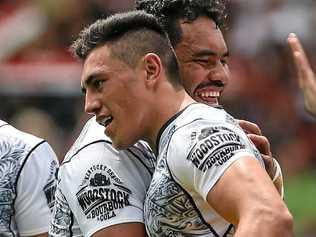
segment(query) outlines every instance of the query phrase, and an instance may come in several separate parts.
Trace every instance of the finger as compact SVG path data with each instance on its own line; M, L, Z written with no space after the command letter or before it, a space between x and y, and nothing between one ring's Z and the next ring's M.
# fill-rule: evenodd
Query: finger
M298 76L298 78L301 86L302 74L302 69L301 65L302 65L301 61L300 56L302 49L300 43L294 34L290 34L288 38L288 42L292 52L292 57L293 55L294 62Z
M247 134L248 137L254 144L259 151L261 153L265 155L271 156L272 154L270 149L270 145L269 141L265 136L261 136L253 134Z
M304 82L302 81L311 78L312 70L310 64L308 60L305 52L299 40L295 34L291 33L288 38L288 42L292 51L294 61L299 78L300 82Z
M290 33L288 37L288 41L293 53L295 52L299 52L304 56L306 57L305 52L298 38L294 33Z
M274 165L272 156L268 156L268 155L261 154L261 156L264 162L265 166L265 168L267 172L271 178L272 179L273 179L275 171L274 173L274 170L273 165Z
M296 62L299 72L299 77L300 83L306 84L304 83L310 83L313 79L314 77L312 69L309 63L307 57L302 54L299 52L295 52L294 55L294 61Z
M238 122L240 126L245 132L247 134L251 134L262 135L262 133L259 127L254 123L244 120L238 120Z

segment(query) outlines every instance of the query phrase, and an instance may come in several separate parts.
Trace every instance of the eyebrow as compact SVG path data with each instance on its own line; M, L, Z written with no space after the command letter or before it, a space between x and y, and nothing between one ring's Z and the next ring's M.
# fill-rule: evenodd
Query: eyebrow
M219 55L217 53L213 51L208 49L203 49L205 50L201 50L193 55L196 57L211 56L215 56ZM230 51L226 51L222 56L223 57L228 57L230 53L228 52Z
M94 73L90 75L89 75L87 79L85 80L84 81L81 85L81 90L84 95L86 92L86 88L90 86L88 85L91 85L93 81L99 77L100 76L99 73Z

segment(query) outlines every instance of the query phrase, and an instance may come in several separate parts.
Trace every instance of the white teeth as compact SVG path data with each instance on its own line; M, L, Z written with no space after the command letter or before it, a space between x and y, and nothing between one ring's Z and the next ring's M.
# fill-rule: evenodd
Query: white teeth
M107 117L102 120L98 121L99 124L105 127L112 121L113 117L111 115Z
M203 92L199 93L199 96L204 97L219 97L220 95L220 93L216 91L211 91L209 92Z

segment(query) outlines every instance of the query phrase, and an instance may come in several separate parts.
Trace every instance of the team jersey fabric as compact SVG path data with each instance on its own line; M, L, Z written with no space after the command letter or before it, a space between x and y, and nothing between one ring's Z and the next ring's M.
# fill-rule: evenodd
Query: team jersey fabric
M57 189L56 194L56 203L50 230L50 236L90 236L99 230L117 224L133 222L139 222L144 223L143 211L143 207L146 191L148 189L155 166L155 158L147 144L143 142L138 143L126 150L118 151L112 147L110 139L105 136L104 131L104 127L98 124L93 116L86 124L77 140L67 154L59 172Z
M160 131L157 141L158 153L157 166L145 200L144 211L146 228L149 236L209 236L232 236L235 228L220 216L206 201L208 193L228 168L235 161L244 155L250 155L259 161L262 166L264 165L259 153L233 118L223 110L210 107L206 105L196 103L189 106L169 120Z
M54 204L54 191L56 190L58 162L57 157L48 143L44 140L18 130L11 126L5 122L0 120L0 236L6 237L17 236L30 236L48 232L51 215L51 210Z

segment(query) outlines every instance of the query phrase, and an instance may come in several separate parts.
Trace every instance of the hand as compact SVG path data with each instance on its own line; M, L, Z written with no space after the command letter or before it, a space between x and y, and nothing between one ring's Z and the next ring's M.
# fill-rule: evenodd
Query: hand
M244 131L247 135L248 137L254 144L261 154L267 155L268 156L272 156L272 153L271 153L269 140L264 136L263 136L261 131L259 127L255 124L251 122L244 120L238 120L238 122L240 126Z
M268 155L261 154L262 157L264 162L266 171L269 176L271 179L275 187L279 193L282 198L284 198L284 192L283 177L281 168L277 160L271 156L266 156Z
M242 120L238 120L238 122L241 127L245 132L250 140L252 141L259 151L260 152L264 162L266 171L271 179L275 187L283 199L284 191L283 182L283 178L280 166L277 161L277 160L272 157L269 140L264 136L263 136L261 131L259 127L255 124L248 121Z
M299 85L303 93L304 99L305 109L313 115L316 116L316 79L313 71L308 60L304 50L299 40L295 34L291 33L288 37L288 42L292 52L296 68Z

